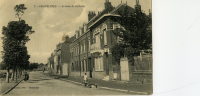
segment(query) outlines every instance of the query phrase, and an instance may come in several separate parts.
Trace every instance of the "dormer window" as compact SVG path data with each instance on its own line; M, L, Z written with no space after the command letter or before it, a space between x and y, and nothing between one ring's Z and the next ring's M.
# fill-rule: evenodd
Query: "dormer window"
M113 25L113 30L118 29L116 28L120 28L120 24L118 23L114 24Z
M103 24L102 28L103 30L107 30L107 25L105 24Z

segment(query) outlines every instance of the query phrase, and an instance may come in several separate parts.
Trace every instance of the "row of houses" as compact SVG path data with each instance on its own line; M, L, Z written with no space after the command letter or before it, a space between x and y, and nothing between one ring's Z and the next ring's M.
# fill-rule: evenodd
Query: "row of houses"
M129 6L125 3L121 3L116 7L112 6L111 2L109 0L105 0L104 6L105 6L104 10L96 14L94 11L88 11L88 22L84 24L75 31L75 35L67 39L67 42L59 43L54 51L51 55L48 60L48 65L51 73L56 74L72 76L83 76L84 73L87 73L90 78L94 78L107 80L111 80L115 79L120 80L127 80L138 81L134 78L146 78L151 83L152 71L152 54L140 54L140 56L135 56L135 66L129 64L127 58L121 58L119 67L116 62L113 58L111 51L112 46L116 44L120 40L114 35L113 31L117 28L124 28L115 19L120 17L119 13L123 13L125 7L128 8L129 12L134 12L134 7L141 8L140 3L136 0L136 5Z

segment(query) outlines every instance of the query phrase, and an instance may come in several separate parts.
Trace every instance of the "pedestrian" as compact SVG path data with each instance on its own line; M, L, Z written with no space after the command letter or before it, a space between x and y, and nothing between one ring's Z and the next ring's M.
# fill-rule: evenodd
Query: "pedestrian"
M85 73L83 77L85 87L86 85L87 87L87 73Z
M29 78L29 74L26 72L25 71L24 77L24 81L27 81Z
M43 68L43 74L45 72L45 68Z

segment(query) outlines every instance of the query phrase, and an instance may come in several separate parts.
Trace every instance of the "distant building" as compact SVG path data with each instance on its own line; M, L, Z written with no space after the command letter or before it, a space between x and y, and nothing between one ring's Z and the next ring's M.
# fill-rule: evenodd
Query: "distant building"
M69 68L70 64L69 66L70 60L70 50L69 46L71 42L69 41L73 39L74 38L72 38L67 42L65 42L65 41L61 43L59 43L56 47L56 48L49 58L48 60L49 68L50 68L52 73L62 75L69 75L70 70Z

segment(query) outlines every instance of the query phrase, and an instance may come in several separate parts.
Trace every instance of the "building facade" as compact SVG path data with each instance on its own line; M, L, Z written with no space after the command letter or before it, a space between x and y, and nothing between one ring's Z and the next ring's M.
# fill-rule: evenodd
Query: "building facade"
M118 69L116 65L116 61L113 58L111 51L112 46L116 44L119 40L119 38L118 37L114 35L113 31L117 28L124 28L115 20L120 17L119 13L123 13L126 7L127 9L128 7L129 12L134 12L134 8L131 7L126 4L122 3L117 6L118 7L113 7L110 1L106 0L104 4L105 7L103 11L96 14L95 12L91 11L88 14L88 23L85 24L79 28L76 32L75 37L77 38L70 44L71 64L70 62L71 68L71 75L76 76L81 76L85 73L87 73L89 77L93 78L102 79L109 79L107 80L114 79L118 79L122 78L118 76L123 75L129 74L130 73L122 74L122 73L119 75ZM122 67L124 66L119 66ZM125 69L128 70L130 69Z
M54 52L48 62L52 65L52 69L56 70L57 73L63 74L63 68L67 68L67 75L72 76L83 76L84 73L87 73L88 77L93 78L107 80L111 80L115 79L120 80L128 80L126 81L132 80L136 82L141 80L137 78L142 79L146 78L148 82L153 82L151 81L152 73L152 54L145 54L145 55L141 53L140 56L132 57L136 59L135 66L131 65L125 57L120 60L120 65L118 66L112 55L111 50L112 46L117 44L121 39L114 35L113 31L117 28L124 28L120 24L116 19L121 17L119 14L123 14L126 7L129 13L134 12L134 6L140 6L137 8L141 8L138 1L136 5L130 6L124 3L119 4L118 6L114 7L109 0L105 0L104 6L104 10L100 12L95 13L94 11L88 11L88 22L79 27L75 32L75 35L71 37L70 43L66 44L58 44L57 48ZM67 66L62 66L65 65Z
M69 73L69 69L70 57L69 53L70 55L70 51L69 46L70 42L61 42L63 43L59 43L56 47L56 48L49 58L48 61L48 65L49 63L50 68L49 68L51 73L56 74L63 75L67 75L68 77Z

